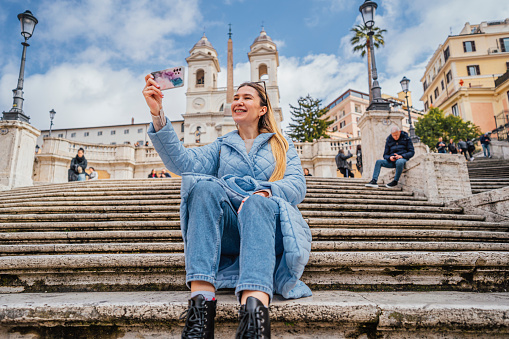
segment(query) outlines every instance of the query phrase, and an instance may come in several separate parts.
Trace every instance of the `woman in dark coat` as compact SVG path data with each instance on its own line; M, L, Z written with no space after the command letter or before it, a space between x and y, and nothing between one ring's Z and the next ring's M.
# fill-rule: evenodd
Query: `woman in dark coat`
M85 157L84 156L84 149L80 148L75 158L72 159L71 163L70 168L68 171L68 181L86 181L86 174L85 170L87 167L87 161Z
M349 151L347 155L345 155L343 150L341 148L335 158L338 170L342 173L345 178L350 177L354 177L350 167L348 166L347 159L351 158L353 156Z
M361 145L359 145L357 146L356 159L356 165L357 169L361 175L363 172L362 156L362 152Z

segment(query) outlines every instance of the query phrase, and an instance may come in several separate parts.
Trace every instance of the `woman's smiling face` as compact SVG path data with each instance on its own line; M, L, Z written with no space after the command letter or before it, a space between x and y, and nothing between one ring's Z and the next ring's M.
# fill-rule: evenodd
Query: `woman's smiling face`
M248 86L244 86L238 89L235 95L231 106L232 116L235 122L239 125L253 125L257 126L260 118L262 116L267 112L267 106L260 106L260 98L257 91L252 87Z

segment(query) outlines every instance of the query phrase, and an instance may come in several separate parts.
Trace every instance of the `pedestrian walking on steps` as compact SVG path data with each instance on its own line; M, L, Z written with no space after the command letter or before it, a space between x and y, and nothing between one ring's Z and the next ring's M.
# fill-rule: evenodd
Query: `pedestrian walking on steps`
M342 174L345 178L354 177L354 176L351 169L351 164L349 165L347 161L347 159L351 158L353 156L348 150L348 154L345 154L343 149L339 149L338 153L335 158L337 168Z
M303 201L306 191L306 182L299 157L291 141L286 139L277 125L264 83L249 82L241 84L235 93L231 107L232 116L238 129L222 136L204 147L184 148L162 108L163 95L151 74L145 77L146 84L143 94L150 109L152 122L147 133L168 170L182 177L180 216L185 250L186 284L191 290L188 308L182 316L185 321L182 338L213 338L216 309L216 290L222 288L235 288L235 293L240 303L239 312L239 323L235 338L270 338L269 305L275 292L286 298L297 298L311 296L311 290L299 279L307 262L310 251L311 232L296 206Z
M389 168L395 168L396 170L394 180L387 184L386 187L391 188L396 187L405 165L408 160L413 157L415 153L412 141L406 132L402 131L396 126L391 129L391 135L388 136L386 140L383 158L385 159L376 161L372 179L366 186L369 187L378 188L377 180L382 167Z
M361 144L357 146L356 157L356 167L360 174L362 175L363 171L362 154Z
M481 136L480 140L484 155L484 157L492 158L490 150L491 139L489 135L489 133L485 133L485 134Z
M475 150L475 146L473 140L468 140L466 141L467 145L467 150L469 154L470 160L470 161L474 161L473 153Z
M464 156L467 161L469 160L468 157L467 153L468 151L468 146L466 142L461 139L459 139L458 144L458 148L460 153L464 155Z
M79 148L76 156L71 161L70 169L68 171L68 181L86 181L86 175L87 175L85 171L87 167L87 161L84 155L84 148Z
M457 154L458 152L456 146L453 141L453 139L450 139L449 141L448 148L449 154Z

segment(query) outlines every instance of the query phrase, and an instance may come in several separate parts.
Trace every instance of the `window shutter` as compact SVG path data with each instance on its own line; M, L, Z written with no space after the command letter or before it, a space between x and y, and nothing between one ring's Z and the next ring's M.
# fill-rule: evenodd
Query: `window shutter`
M498 39L500 40L501 51L504 52L506 52L506 48L505 43L503 38Z
M475 52L476 51L475 42L476 41L471 41L471 43L472 51Z
M479 65L476 65L475 68L476 68L476 72L477 74L475 75L480 75L480 69Z
M463 47L465 54L467 52L466 43L467 42L463 42Z
M467 66L467 70L468 76L471 76L470 67L471 66Z

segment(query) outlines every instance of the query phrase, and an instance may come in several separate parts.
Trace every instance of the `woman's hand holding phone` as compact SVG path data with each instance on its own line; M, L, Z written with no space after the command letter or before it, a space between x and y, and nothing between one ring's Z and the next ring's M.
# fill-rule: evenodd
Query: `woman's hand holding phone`
M144 96L148 106L150 109L151 114L158 116L162 107L162 99L164 96L160 89L160 87L154 79L153 74L149 74L145 77L146 85L142 92Z

